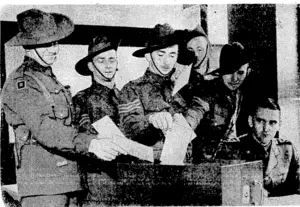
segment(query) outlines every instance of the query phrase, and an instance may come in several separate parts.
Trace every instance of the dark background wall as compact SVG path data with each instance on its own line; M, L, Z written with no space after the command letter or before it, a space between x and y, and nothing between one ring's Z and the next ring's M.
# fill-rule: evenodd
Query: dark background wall
M1 109L1 148L0 152L1 160L1 184L12 184L16 182L15 169L15 163L13 151L13 146L14 145L9 143L8 126L6 122L5 120L4 122L4 114L2 108ZM5 65L4 57L5 59L5 54L4 45L2 41L3 36L1 33L1 45L0 43L1 50L0 48L1 53L0 60L1 84L1 88L2 90L3 86L6 76ZM2 28L1 26L0 24L0 28Z

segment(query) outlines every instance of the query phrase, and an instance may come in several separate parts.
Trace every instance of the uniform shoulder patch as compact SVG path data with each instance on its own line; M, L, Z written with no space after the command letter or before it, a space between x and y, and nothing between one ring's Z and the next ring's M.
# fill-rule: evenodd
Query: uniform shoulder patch
M21 81L17 81L16 85L17 83L17 89L19 90L27 88L26 87L26 81L24 80L19 80Z

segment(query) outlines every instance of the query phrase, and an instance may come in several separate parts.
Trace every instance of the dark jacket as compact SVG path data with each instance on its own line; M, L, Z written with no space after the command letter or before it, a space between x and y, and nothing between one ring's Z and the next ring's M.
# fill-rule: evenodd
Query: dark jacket
M226 138L227 134L232 128L231 119L236 109L237 93L239 93L237 114L236 129L237 136L243 133L243 130L239 131L248 125L246 116L241 117L240 115L241 109L245 107L248 109L245 105L245 94L243 88L238 89L239 91L235 92L228 89L223 83L221 77L213 80L205 82L195 93L188 113L190 117L194 117L197 137L193 143L194 150L193 153L195 162L198 162L203 159L205 154L210 156L213 155L221 139Z
M117 88L111 89L94 81L90 87L79 92L73 97L74 106L75 110L75 124L79 129L81 131L91 130L91 132L96 133L91 124L99 120L105 116L109 116L113 120L115 124L119 125L118 104L118 96L119 92Z
M5 115L6 121L13 127L16 137L17 155L18 159L17 174L17 179L18 189L20 196L58 194L80 190L81 188L80 178L75 160L78 152L86 153L88 149L91 139L96 138L96 136L89 134L80 133L72 126L73 108L71 94L55 77L50 67L44 67L40 65L33 59L26 57L23 64L19 68L12 72L4 85L2 95L2 105Z
M164 139L164 135L162 131L153 127L149 122L149 115L150 115L156 112L169 112L172 116L176 113L183 113L188 109L185 101L178 93L173 96L172 95L173 84L169 76L165 77L155 74L148 69L143 76L125 85L121 91L120 96L120 102L119 109L121 125L126 133L127 137L145 145L154 146L155 154L155 159L159 159Z
M80 132L89 132L98 136L98 133L91 124L107 115L113 120L116 125L119 125L118 106L118 95L119 91L115 88L111 89L94 81L90 87L79 92L73 97L74 107L76 112L75 115L75 124L79 129ZM85 178L86 184L90 193L88 195L87 200L112 204L115 202L117 197L115 196L116 190L115 171L115 161L108 162L98 159L94 156L89 156L82 162L80 164L84 172L87 173Z

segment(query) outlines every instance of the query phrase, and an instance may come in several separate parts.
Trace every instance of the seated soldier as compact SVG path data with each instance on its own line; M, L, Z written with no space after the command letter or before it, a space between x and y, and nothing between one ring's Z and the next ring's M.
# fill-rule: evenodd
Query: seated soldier
M179 35L167 24L161 25L159 24L151 31L149 39L145 48L138 50L132 54L136 57L145 57L149 63L149 67L143 76L126 84L122 90L121 89L119 110L121 123L126 133L127 137L148 146L153 146L154 150L154 158L156 162L160 157L164 139L164 134L167 130L172 129L173 119L174 114L179 113L184 113L187 109L184 99L177 93L172 97L173 83L171 80L171 75L173 74L178 55L178 45L180 41Z
M295 147L291 141L286 140L276 137L280 129L281 115L280 107L277 102L270 98L266 98L258 101L250 114L248 121L251 131L248 135L241 138L240 137L239 142L233 143L224 143L223 149L231 148L230 150L232 154L241 159L246 161L263 160L264 187L271 196L287 195L290 194L300 193L300 159ZM218 155L218 157L223 157L229 154L227 151L222 156L223 150Z
M241 120L240 113L245 103L246 90L248 86L246 83L251 70L249 66L250 60L247 52L240 43L235 42L235 43L223 46L220 56L220 68L212 72L214 75L218 75L219 77L201 84L198 90L194 90L195 94L191 104L192 106L188 109L187 116L188 121L196 131L197 137L193 142L193 159L194 163L204 162L213 160L216 151L221 140L228 139L235 137L240 134L236 130L239 123L247 125L247 117Z

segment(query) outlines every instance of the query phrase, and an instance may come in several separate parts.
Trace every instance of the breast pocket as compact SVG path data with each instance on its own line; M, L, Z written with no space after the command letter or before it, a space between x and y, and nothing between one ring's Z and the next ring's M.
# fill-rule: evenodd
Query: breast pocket
M54 114L55 118L60 120L63 121L64 125L68 125L67 126L71 125L72 120L71 117L71 112L69 107L63 104L56 104L53 110L54 112Z

